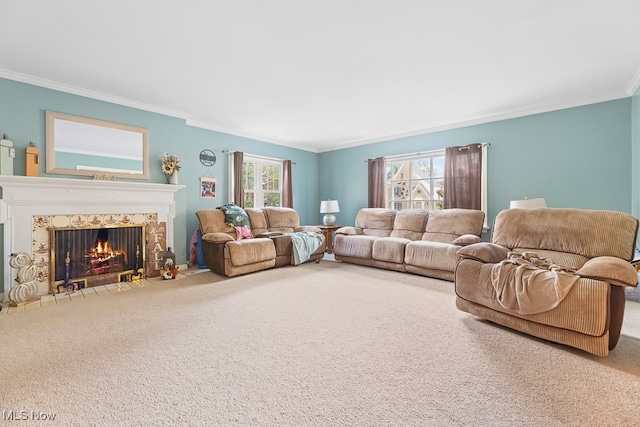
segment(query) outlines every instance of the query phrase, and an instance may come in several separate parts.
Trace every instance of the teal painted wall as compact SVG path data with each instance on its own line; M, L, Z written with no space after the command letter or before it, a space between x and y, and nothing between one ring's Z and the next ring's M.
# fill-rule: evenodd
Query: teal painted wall
M369 158L432 150L476 142L489 142L488 211L490 226L498 212L508 207L510 199L544 197L550 207L569 207L617 210L640 214L640 201L634 195L640 184L640 179L632 166L640 163L640 99L634 97L484 124L437 132L318 154L189 126L181 119L0 78L0 131L8 134L16 145L15 175L24 175L24 148L33 140L44 154L45 131L44 112L50 110L128 124L150 129L150 182L165 183L158 158L165 151L181 157L180 183L188 187L176 193L177 213L175 228L176 253L179 260L187 259L187 245L196 223L194 212L199 209L213 208L227 202L227 159L221 150L235 150L293 161L294 204L303 224L320 223L319 202L330 198L339 200L341 212L336 214L339 224L353 224L356 212L367 204L367 167L365 160ZM199 195L199 179L203 175L217 178L217 198L201 199ZM198 161L198 153L205 148L213 150L219 159L214 167L207 168ZM43 157L40 166L40 175L45 177Z
M638 89L632 98L632 166L632 190L631 194L632 206L632 213L636 218L640 218L640 170L638 170L640 166L640 89ZM640 241L640 235L638 240Z
M45 173L45 111L49 110L141 127L149 129L150 182L167 183L160 167L159 157L165 152L179 156L182 168L179 174L179 183L187 186L176 193L175 251L178 261L182 262L188 259L187 247L197 223L194 212L200 209L213 208L228 202L228 161L222 150L238 150L253 154L292 160L296 164L292 167L294 208L298 211L303 224L311 224L317 221L319 201L317 184L318 168L318 154L199 128L187 126L184 120L177 118L14 81L0 78L0 133L7 133L15 145L14 175L24 175L24 149L32 140L40 150L39 176L62 177ZM202 199L199 192L201 176L217 178L217 197L213 199ZM209 169L199 162L199 152L204 149L212 149L217 156L217 163ZM91 178L67 176L68 178L85 179Z
M627 98L596 104L416 136L323 153L319 157L320 171L331 170L340 172L322 174L319 178L320 199L332 198L339 200L341 212L335 215L339 224L352 225L358 210L367 205L367 166L364 160L371 158L439 149L449 146L462 145L477 142L487 142L491 144L488 151L488 224L491 225L498 211L509 207L509 201L515 199L544 197L549 207L567 207L617 210L631 213L632 161L632 99Z

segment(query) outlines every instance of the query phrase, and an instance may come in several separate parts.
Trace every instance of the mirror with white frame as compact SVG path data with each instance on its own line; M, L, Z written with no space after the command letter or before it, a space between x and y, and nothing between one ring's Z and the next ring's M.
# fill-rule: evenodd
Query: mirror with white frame
M143 128L54 112L46 111L46 173L89 176L103 175L121 178L144 179L149 179L148 144L148 130Z

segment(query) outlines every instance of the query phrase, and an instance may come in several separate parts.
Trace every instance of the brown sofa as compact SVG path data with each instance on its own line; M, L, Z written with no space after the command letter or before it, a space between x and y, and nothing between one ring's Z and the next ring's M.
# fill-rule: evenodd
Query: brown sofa
M504 326L544 339L578 348L596 355L605 356L617 345L625 309L625 286L637 286L637 273L630 263L633 257L639 221L627 213L598 210L562 209L511 209L500 212L496 217L491 241L467 246L458 251L461 258L455 270L456 305L460 309Z
M363 208L358 213L355 220L355 226L343 227L337 230L334 247L335 260L403 272L408 272L453 281L455 265L458 259L457 251L464 245L480 242L484 219L484 212L477 210L457 209L435 210L411 209L398 211L393 209L373 208Z
M307 261L317 261L324 256L324 237L319 228L312 226L301 226L298 214L293 208L267 207L260 209L249 208L245 210L249 218L252 238L236 240L236 232L235 228L225 223L225 214L219 209L213 209L201 210L196 212L202 235L202 251L205 265L213 272L228 276L235 276L280 266L295 264L292 239L287 233L295 233L303 231L311 231L319 234L322 238L322 243L319 248L315 250Z

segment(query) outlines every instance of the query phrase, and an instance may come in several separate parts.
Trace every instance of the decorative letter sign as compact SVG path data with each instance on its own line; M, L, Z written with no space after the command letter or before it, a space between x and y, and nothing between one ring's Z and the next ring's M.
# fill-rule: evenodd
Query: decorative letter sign
M156 277L160 276L160 271L163 267L162 262L165 253L167 249L166 238L166 222L162 222L160 223L149 223L147 227L147 277Z

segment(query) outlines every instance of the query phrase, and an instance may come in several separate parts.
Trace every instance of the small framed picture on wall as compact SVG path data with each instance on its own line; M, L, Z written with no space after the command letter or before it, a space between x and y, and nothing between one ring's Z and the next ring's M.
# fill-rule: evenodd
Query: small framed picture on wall
M200 179L201 184L200 186L201 198L216 198L216 178L202 177Z

